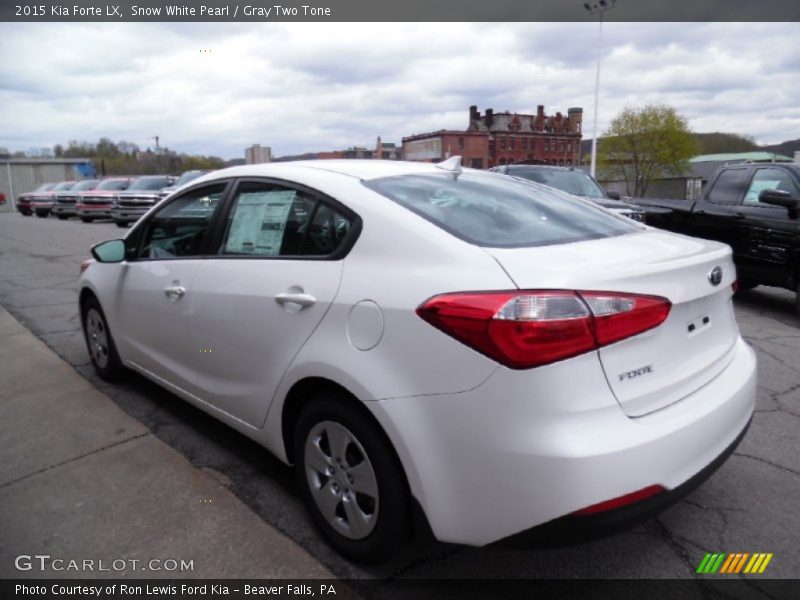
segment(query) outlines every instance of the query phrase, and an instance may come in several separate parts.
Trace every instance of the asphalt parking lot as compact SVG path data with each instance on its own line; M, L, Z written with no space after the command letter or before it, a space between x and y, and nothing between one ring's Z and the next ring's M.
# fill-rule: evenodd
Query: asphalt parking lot
M378 577L389 587L396 578L695 578L695 570L706 552L771 552L775 555L763 577L800 578L800 519L796 516L800 489L800 319L795 312L793 293L767 287L740 294L735 301L738 324L759 357L759 391L756 413L748 435L728 462L705 484L661 516L633 530L589 544L558 549L490 548L478 549L431 543L418 545L389 565L365 568L351 564L327 548L313 528L303 506L290 469L250 441L136 374L113 387L95 378L79 330L76 293L79 266L93 243L120 236L121 231L111 223L84 224L76 220L39 219L2 211L0 221L0 304L120 407L198 467L213 470L230 481L230 490L260 517L306 549L340 578Z

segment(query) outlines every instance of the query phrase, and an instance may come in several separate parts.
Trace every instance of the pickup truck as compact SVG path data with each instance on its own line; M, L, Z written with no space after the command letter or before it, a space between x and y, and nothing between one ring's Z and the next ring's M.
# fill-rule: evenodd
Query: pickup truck
M111 216L117 226L123 228L136 221L158 202L161 198L160 193L162 189L175 183L176 177L157 175L155 176L142 176L134 179L126 190L121 191L117 194L116 201L111 210Z
M732 247L739 280L739 289L750 289L762 284L791 290L797 293L797 308L800 313L800 192L800 165L792 163L746 163L720 167L711 177L701 198L696 201L672 199L634 199L646 212L648 225L684 234L723 242Z

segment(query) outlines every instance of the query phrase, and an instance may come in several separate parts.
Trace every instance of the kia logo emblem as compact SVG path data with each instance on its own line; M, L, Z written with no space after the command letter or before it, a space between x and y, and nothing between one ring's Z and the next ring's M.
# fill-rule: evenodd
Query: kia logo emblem
M723 272L720 266L715 266L708 275L708 279L711 284L715 286L719 285L721 283L723 276Z

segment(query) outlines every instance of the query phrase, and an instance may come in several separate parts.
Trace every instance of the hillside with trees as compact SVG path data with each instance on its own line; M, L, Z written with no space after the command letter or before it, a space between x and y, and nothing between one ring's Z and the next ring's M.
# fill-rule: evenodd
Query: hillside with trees
M752 136L744 136L737 134L720 132L704 133L692 133L697 149L697 154L708 154L731 153L759 151L766 151L793 157L795 151L800 151L800 139L790 140L778 144L759 146ZM582 156L586 157L583 161L588 163L588 158L591 153L591 139L584 139L581 143Z
M92 160L98 175L141 175L162 173L177 174L187 170L200 169L218 169L225 166L225 161L219 157L190 155L173 151L166 147L161 147L155 150L149 148L142 150L137 144L126 141L113 142L110 138L103 137L96 143L73 140L64 145L56 144L51 151L47 149L38 149L36 153L16 152L13 157L24 157L28 156L64 158L88 158Z

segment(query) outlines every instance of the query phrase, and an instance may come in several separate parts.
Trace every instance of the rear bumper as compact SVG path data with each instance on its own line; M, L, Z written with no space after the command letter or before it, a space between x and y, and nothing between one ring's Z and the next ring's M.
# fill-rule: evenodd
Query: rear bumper
M524 373L500 368L479 388L459 394L393 399L366 403L389 435L406 470L411 488L425 513L435 536L440 540L476 545L488 544L560 518L587 507L657 484L680 495L682 486L706 470L718 467L716 461L740 436L751 419L756 395L756 360L753 351L739 337L733 357L726 369L710 382L682 400L644 417L627 418L612 396L594 353Z
M631 527L653 518L676 503L696 489L712 475L730 457L744 437L752 421L748 421L745 427L733 442L718 457L687 481L675 488L627 506L589 516L568 515L511 536L497 542L498 545L514 547L555 547L586 542L609 535Z

